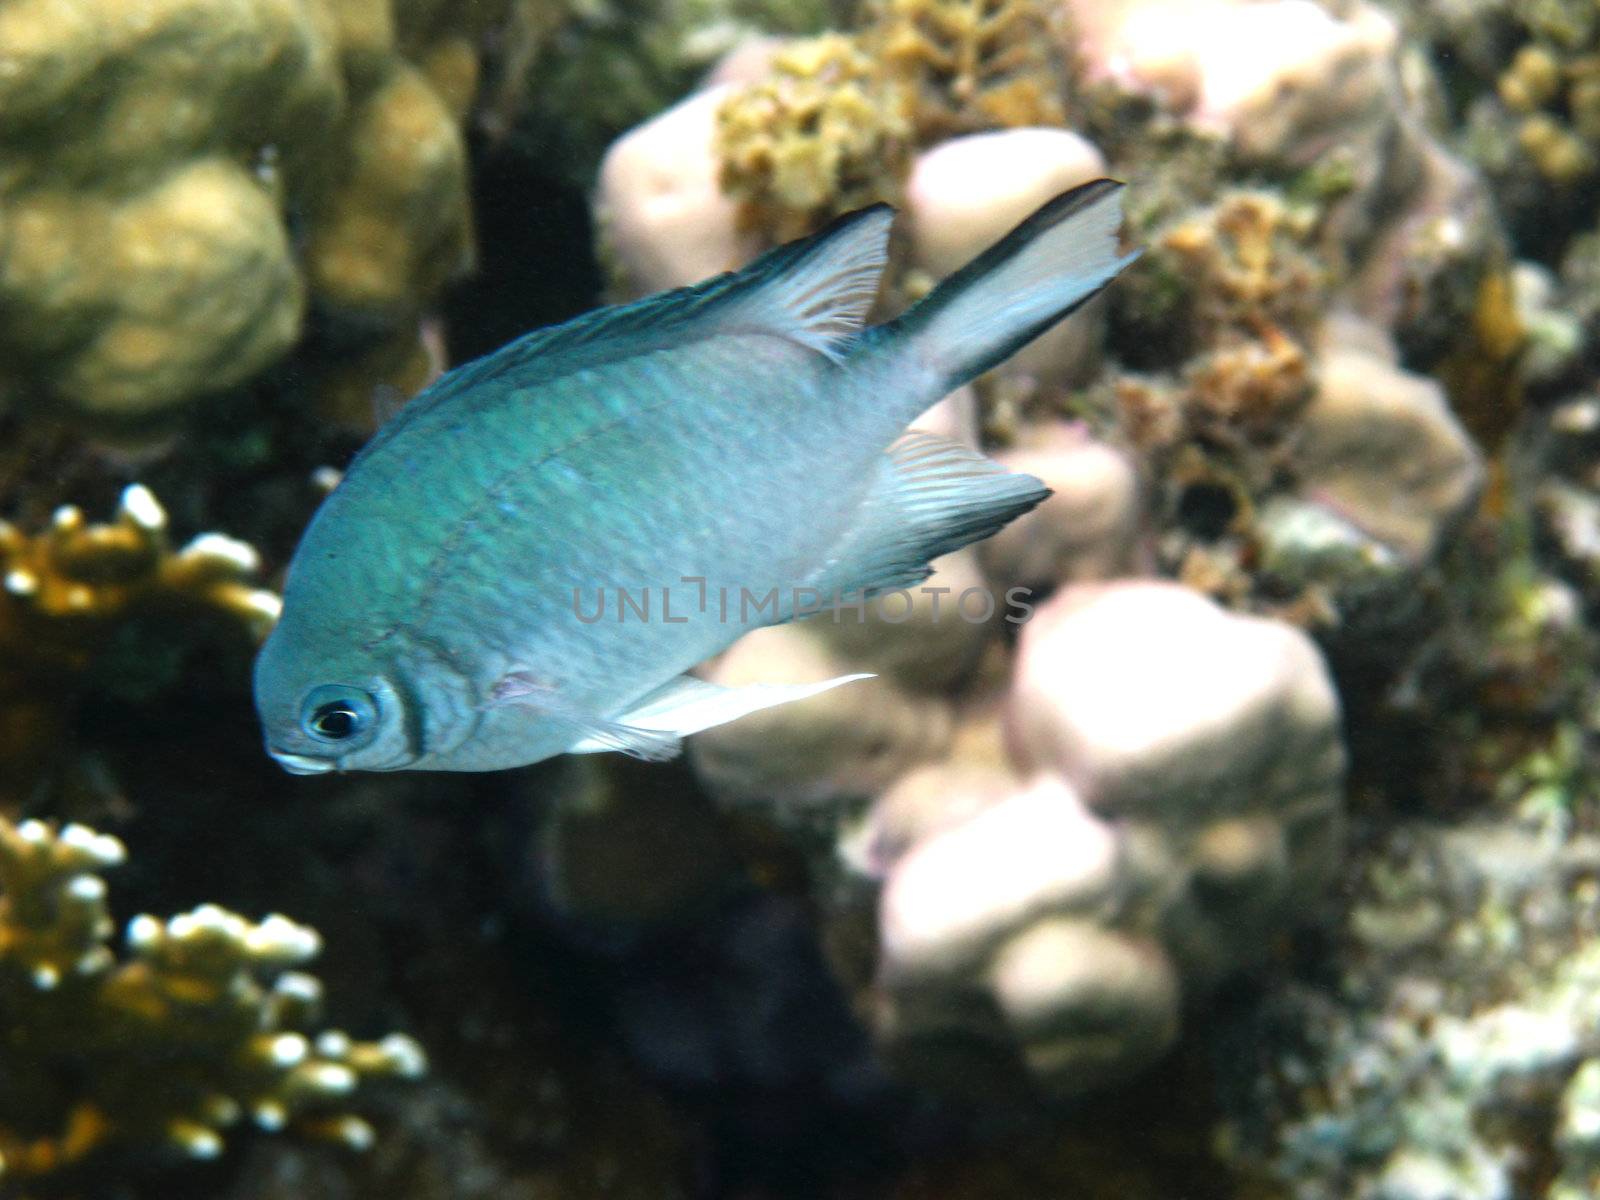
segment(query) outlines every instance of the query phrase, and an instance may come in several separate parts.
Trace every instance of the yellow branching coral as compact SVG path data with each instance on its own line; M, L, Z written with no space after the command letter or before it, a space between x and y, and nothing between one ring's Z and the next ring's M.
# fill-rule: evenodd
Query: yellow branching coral
M1036 0L877 0L864 39L888 73L913 88L915 125L919 142L926 144L955 134L1001 128L1064 124L1065 117L1066 69L1057 48L1062 42L1050 25L1058 18L1059 6L1047 6Z
M92 525L75 506L59 508L48 530L33 536L0 521L0 808L16 809L49 757L66 742L71 713L98 657L114 637L134 618L170 616L186 621L185 629L198 635L207 618L259 641L275 621L279 607L277 595L254 584L259 561L251 546L218 534L204 534L176 551L169 542L165 512L146 487L127 487L112 522Z
M80 509L69 505L58 510L48 531L30 538L8 524L0 523L0 580L5 596L0 602L0 615L14 608L16 622L103 619L117 616L134 604L165 596L228 613L258 636L264 636L276 619L279 607L276 596L248 582L259 568L258 556L249 545L217 534L203 535L174 553L166 535L166 514L149 490L135 484L125 490L112 523L89 525ZM42 624L32 632L46 634Z
M833 33L792 43L775 56L768 78L731 95L721 108L717 143L723 189L743 203L745 221L777 242L801 236L837 214L898 195L915 149L956 133L1030 125L1058 125L1063 122L1066 75L1050 31L1051 9L1037 0L876 0L855 35Z
M910 93L850 37L831 34L796 43L777 54L768 79L730 97L719 112L718 137L722 187L743 202L745 219L780 242L803 235L834 215L894 196L909 164L911 129Z
M119 960L111 948L113 925L98 872L121 862L126 854L119 840L75 824L57 829L35 820L16 826L0 818L0 1181L24 1184L115 1152L210 1158L220 1153L228 1130L247 1122L264 1131L288 1130L364 1149L374 1131L346 1107L363 1082L384 1077L418 1077L426 1067L421 1049L402 1034L360 1043L337 1031L318 1032L319 981L296 970L321 948L316 932L276 914L256 923L211 904L166 920L137 916L126 926L127 955Z

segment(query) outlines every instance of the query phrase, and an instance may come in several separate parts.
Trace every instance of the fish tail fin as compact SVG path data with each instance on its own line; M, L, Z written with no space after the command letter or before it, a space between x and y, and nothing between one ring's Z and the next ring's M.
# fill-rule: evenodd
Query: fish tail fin
M1121 224L1120 182L1101 178L1072 189L1046 203L1001 240L944 281L904 315L874 331L901 352L910 351L921 368L933 375L939 396L995 366L1093 297L1139 254L1119 255L1118 230Z

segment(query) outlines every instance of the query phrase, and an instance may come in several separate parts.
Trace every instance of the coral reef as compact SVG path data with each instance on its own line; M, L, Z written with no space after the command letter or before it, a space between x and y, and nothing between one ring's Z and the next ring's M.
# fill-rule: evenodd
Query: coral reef
M1524 254L1554 267L1573 239L1591 229L1596 188L1600 185L1600 110L1594 58L1600 46L1600 25L1590 4L1560 0L1528 5L1504 0L1487 0L1471 6L1472 16L1457 15L1458 5L1402 3L1395 6L1420 53L1426 53L1442 78L1441 96L1455 143L1491 184L1503 216Z
M0 2L0 497L0 809L0 837L0 1193L305 1200L765 1196L1569 1200L1600 1190L1600 1042L1596 1041L1600 651L1600 274L1597 16L1592 0L595 0L262 0L59 3ZM1101 299L918 422L1045 480L1054 495L984 544L940 560L927 586L750 636L701 670L729 685L873 672L877 677L694 736L680 765L586 756L506 775L285 779L262 756L243 684L292 540L374 414L460 358L592 303L695 282L877 199L902 208L874 318L894 316L1053 195L1105 173L1126 180L1127 243L1144 254ZM352 1028L410 1028L430 1049L426 1086L367 1087L421 1066L413 1043L320 1033L307 927L229 912L291 911L327 935L326 990ZM451 291L483 236L482 279Z
M1223 139L1245 162L1308 162L1370 123L1390 104L1388 68L1396 49L1397 31L1392 19L1371 4L1346 5L1336 14L1308 0L1275 0L1265 3L1213 0L1174 3L1169 0L1073 0L1068 6L1086 85L1109 84L1120 91L1149 96L1197 131Z
M1170 583L1125 583L1066 588L1024 626L1004 721L1007 760L976 772L960 758L899 782L864 820L873 869L883 876L880 1033L899 1062L935 1064L964 1043L1013 1044L1031 1074L1049 1092L1075 1094L1126 1079L1173 1043L1183 1002L1193 1006L1230 975L1270 954L1274 934L1291 918L1287 899L1318 894L1340 857L1343 757L1335 696L1319 657L1302 633L1275 622L1229 615Z
M25 1187L114 1154L153 1153L181 1159L215 1158L231 1128L246 1120L262 1131L290 1130L364 1150L374 1140L371 1127L347 1108L356 1092L378 1078L420 1076L425 1062L416 1042L399 1034L368 1044L331 1029L318 1032L321 984L296 969L318 953L317 933L276 914L257 924L212 905L168 920L138 916L127 925L127 955L119 959L110 945L113 928L100 871L119 864L126 854L119 840L74 824L58 830L35 820L16 825L0 820L0 1066L0 1168L8 1185Z
M717 113L729 89L724 84L697 93L621 137L607 152L600 171L598 221L602 227L616 292L629 299L667 288L685 286L742 264L757 252L760 240L739 230L736 203L721 192L719 170L711 149L716 133Z
M841 0L618 0L550 0L546 3L515 5L497 82L490 82L482 124L500 146L511 146L538 162L541 171L580 191L588 191L606 146L631 127L655 117L705 81L706 71L726 55L764 54L776 37L812 35L849 16L854 6Z
M785 46L771 58L767 76L728 96L720 108L717 146L723 189L740 203L740 220L778 242L809 232L830 216L898 195L914 149L957 134L1000 128L1059 125L1064 115L1065 72L1048 7L1033 0L878 0L867 9L861 29L852 35L830 34Z
M910 90L917 142L925 146L956 134L993 129L1060 125L1066 117L1065 93L1068 85L1065 56L1058 39L1060 11L1035 0L871 0L859 38L887 75Z
M979 554L986 577L997 587L1046 590L1053 584L1112 578L1134 573L1143 505L1141 482L1131 457L1093 438L1083 426L1062 423L1030 427L1017 444L997 456L1009 469L1033 474L1053 490L1051 498L980 545Z
M696 228L732 223L758 247L809 232L834 215L880 200L900 198L915 151L957 134L1010 127L1059 125L1064 113L1066 75L1050 9L1034 0L884 0L869 7L857 33L833 33L771 45L753 41L733 50L707 79L710 86L686 100L668 127L655 120L619 141L602 168L600 208L605 224L634 225L631 214L648 210L664 188L644 189L630 171L619 178L613 160L619 153L663 163L672 177L697 181L685 196L698 204ZM625 233L608 243L621 260L622 291L648 291L663 284L632 269L640 247ZM715 136L707 143L701 130L702 108L716 111ZM711 168L674 154L671 132L681 152L711 155ZM733 205L704 192L702 181L710 178Z
M1335 16L1304 0L1178 6L1131 0L1086 11L1054 33L1078 64L1080 134L990 114L975 126L1012 126L971 135L919 123L931 102L895 64L862 60L862 49L967 19L1019 27L1042 17L1011 6L877 5L854 34L793 44L754 58L757 81L729 94L723 82L618 142L602 176L600 208L625 292L648 290L742 261L764 241L805 231L839 209L889 195L903 200L905 237L880 302L889 312L915 298L1049 196L1108 168L1133 176L1128 224L1145 257L1110 293L1108 338L1095 304L980 382L981 424L992 441L1030 440L1033 426L1065 410L1136 462L1151 499L1141 537L1157 568L1226 601L1360 639L1365 617L1432 569L1441 540L1479 495L1485 474L1471 435L1495 448L1517 419L1523 334L1497 227L1482 183L1444 150L1419 117L1418 89L1405 83L1394 21L1364 4ZM1432 464L1401 485L1413 524L1403 533L1349 499L1360 487L1336 463L1339 420L1367 450L1381 443ZM896 143L858 156L879 176L858 188L855 162L867 125L837 134L799 89L807 76L839 61L857 64L839 103L875 95L874 113L896 112ZM1072 80L1044 72L1043 59L994 53L1064 104L1074 96ZM731 130L762 151L762 183L738 175ZM722 188L711 187L706 121L718 109ZM780 159L802 172L787 201L772 207ZM1338 407L1362 387L1383 399L1359 410ZM1101 349L1136 372L1100 373ZM652 172L622 168L632 160L662 164ZM1418 374L1431 368L1450 394ZM780 93L799 107L774 108Z

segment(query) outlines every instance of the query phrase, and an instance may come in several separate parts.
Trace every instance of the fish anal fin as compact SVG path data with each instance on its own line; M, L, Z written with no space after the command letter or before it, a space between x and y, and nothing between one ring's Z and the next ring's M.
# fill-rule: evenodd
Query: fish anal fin
M893 444L879 464L878 478L854 522L812 584L827 597L863 593L868 596L918 584L930 576L932 560L987 537L1049 496L1051 490L1032 475L1013 473L959 441L921 431L910 431Z

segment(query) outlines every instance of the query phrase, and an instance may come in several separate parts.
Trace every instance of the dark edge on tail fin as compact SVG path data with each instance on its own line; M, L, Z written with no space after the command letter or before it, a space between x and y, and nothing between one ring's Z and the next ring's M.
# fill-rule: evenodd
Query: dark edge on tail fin
M1060 225L1105 196L1124 187L1125 182L1105 177L1076 186L1045 203L995 244L939 283L928 295L896 319L873 329L874 339L914 334L953 300L1050 229ZM1069 316L1105 289L1114 280L1108 279L1063 308L1018 331L1016 335L1000 344L950 386L957 386L998 365L1050 327Z

